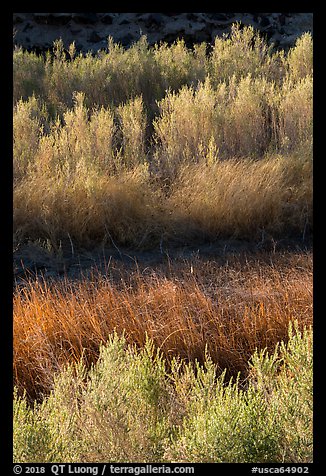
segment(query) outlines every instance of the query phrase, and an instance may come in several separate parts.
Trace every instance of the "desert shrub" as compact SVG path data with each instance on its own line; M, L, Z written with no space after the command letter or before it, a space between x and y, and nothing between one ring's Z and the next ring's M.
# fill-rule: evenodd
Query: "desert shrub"
M223 142L224 155L231 157L255 157L262 156L270 146L272 135L271 120L274 94L274 84L264 79L252 79L250 74L242 78L237 82L232 78L229 84L229 99L228 104L224 112L225 117L224 124L224 144Z
M73 106L73 92L80 90L78 77L78 73L75 68L72 67L73 61L69 62L66 58L66 56L62 39L58 39L53 44L53 56L48 52L45 62L45 71L44 86L46 98L45 98L50 112L53 118L57 115L61 116L66 109ZM72 56L73 54L73 43L70 49Z
M257 158L262 157L267 151L280 150L287 152L293 151L312 137L312 82L309 77L297 83L285 83L280 87L264 79L254 79L249 75L238 80L234 77L227 83L221 83L214 89L209 78L195 89L186 85L177 92L169 92L158 104L161 113L154 121L154 136L156 143L155 159L161 174L175 178L181 165L201 162L205 163L209 155L211 162L221 159L248 157ZM291 145L284 149L284 141Z
M48 103L61 114L68 108L72 107L72 92L81 90L86 96L86 105L91 108L98 104L106 107L110 105L118 105L142 95L146 107L155 107L155 99L161 98L167 88L178 89L184 84L189 84L205 78L205 45L197 45L194 52L189 51L182 40L178 41L169 47L165 44L156 45L154 49L149 48L147 38L143 36L128 49L124 49L121 45L114 43L113 39L109 37L106 51L100 51L96 54L76 55L74 43L70 45L69 50L70 60L66 59L63 42L59 40L54 43L54 57L48 56L45 67L44 89L47 94Z
M101 347L99 359L95 366L87 372L87 382L85 387L86 370L81 362L77 367L70 366L56 376L53 393L40 404L35 403L33 409L27 407L24 399L16 396L14 414L15 439L14 446L15 460L20 461L107 461L117 461L136 462L141 458L144 462L159 461L163 450L164 439L169 432L167 415L168 386L165 380L165 364L162 358L154 348L152 343L148 341L142 351L138 352L131 346L127 348L124 339L111 336L106 346Z
M176 91L186 84L196 86L197 82L205 79L206 66L207 62L206 53L206 44L195 45L193 51L187 48L183 39L179 39L169 46L165 42L159 45L155 45L154 50L154 58L159 70L160 80L163 92L169 89Z
M137 97L124 104L119 106L117 112L120 119L122 140L123 158L123 162L126 167L131 168L136 166L144 162L146 157L145 145L146 133L146 116L142 99L141 97Z
M295 82L290 80L284 83L281 93L278 110L279 120L278 132L279 136L279 146L284 152L292 151L299 148L303 145L308 143L312 144L313 132L313 81L311 76L307 76L302 79L299 79Z
M103 106L100 108L94 109L90 117L88 127L89 127L90 147L90 161L96 164L103 173L108 174L116 172L119 166L119 157L117 139L117 127L115 123L114 112L109 108L104 108Z
M197 162L203 158L207 152L207 148L211 140L215 141L214 135L215 131L218 126L218 113L215 108L216 99L215 94L210 85L209 80L200 85L196 91L191 87L184 86L178 93L169 92L159 104L161 115L154 122L155 138L158 145L156 153L156 159L158 162L161 170L166 175L174 175L182 163L186 163Z
M52 392L42 403L35 403L33 407L28 407L25 398L14 395L14 462L57 462L68 461L89 462L96 461L161 462L165 461L184 462L288 462L312 462L312 330L308 329L301 332L296 328L290 335L288 344L281 343L272 354L262 351L254 353L251 362L251 373L245 389L238 380L226 382L224 372L220 376L208 354L203 365L187 363L175 358L169 371L161 355L149 340L141 351L127 345L123 339L113 335L101 349L99 360L88 373L82 363L62 370L57 374Z
M44 89L48 106L53 115L56 113L61 115L73 106L73 93L76 91L84 93L85 99L85 105L89 108L100 106L106 107L119 104L142 94L146 99L157 92L154 85L155 65L145 37L143 37L128 50L113 42L111 37L108 41L108 47L106 51L99 51L94 55L89 52L84 56L82 53L76 54L74 42L71 44L66 53L62 39L54 42L53 55L48 54L45 65Z
M120 220L114 235L125 243L143 245L160 242L162 238L181 237L181 230L202 229L201 236L212 237L244 234L252 239L263 229L275 233L308 230L311 224L311 164L307 158L312 156L312 74L307 66L303 75L291 71L306 55L310 36L305 36L291 52L288 67L284 54L274 58L260 37L250 28L235 26L229 39L219 37L213 57L205 57L205 44L197 45L191 52L180 39L169 47L163 44L150 48L144 36L128 50L108 39L108 52L102 51L95 55L76 55L73 44L66 53L61 40L55 42L54 57L48 55L44 65L44 75L40 74L43 91L40 95L16 102L14 108L14 173L15 233L19 230L23 239L37 236L37 227L42 235L58 237L59 226L69 223L59 214L71 212L74 198L79 201L74 207L83 223L80 227L89 243L106 240L114 228L115 219L111 216L112 208L108 203L118 203L122 206L123 187L130 183L130 177L142 177L137 186L131 186L134 203L122 207L127 217ZM293 167L292 177L285 161L263 162L262 179L255 160L281 153ZM214 56L221 59L219 80L209 69ZM243 165L231 165L218 164L234 158L244 160ZM61 235L78 234L74 225L61 230ZM24 61L29 55L17 50L17 61ZM99 200L97 210L90 196L92 189ZM239 175L242 171L251 186L246 185ZM278 79L270 71L281 67ZM131 210L140 221L137 226L131 216ZM241 53L236 73L235 55ZM140 182L143 189L134 194ZM137 211L136 204L142 207L143 212ZM124 197L132 197L127 189ZM234 190L234 200L228 190ZM286 76L282 68L289 68ZM191 187L198 192L190 194Z
M116 138L116 126L114 120L114 115L110 108L97 108L90 111L85 104L85 95L81 92L74 92L73 97L74 104L72 108L63 113L62 121L58 118L48 124L48 133L42 135L33 150L34 156L34 173L55 174L59 172L66 175L74 174L78 164L83 164L91 169L100 170L105 174L109 175L115 172L119 166L118 148ZM25 147L28 151L27 145L30 140L25 130Z
M168 386L165 380L165 365L164 361L151 342L147 341L143 350L138 353L134 348L124 349L125 342L117 337L110 341L110 346L102 347L98 362L88 375L89 380L85 401L87 409L84 422L85 434L92 433L94 419L97 423L97 440L93 434L90 441L86 442L85 448L93 453L95 460L99 458L104 460L108 459L116 461L139 461L140 454L143 461L159 461L162 456L164 441L169 431L167 415L168 393Z
M45 106L34 94L25 101L21 99L15 104L13 115L13 157L14 181L18 180L26 174L29 168L35 161L35 157L38 150L40 141L44 134L49 128L49 121L47 112Z
M154 218L158 212L156 201L160 191L152 189L148 176L146 164L140 165L144 160L144 139L145 121L141 100L136 100L120 109L123 118L122 127L124 151L122 156L119 136L113 112L109 109L99 108L91 111L84 105L84 94L80 92L75 95L73 108L63 113L63 124L59 119L52 123L48 134L41 134L39 120L30 118L31 126L27 134L25 116L31 115L31 108L36 106L36 100L26 104L18 103L17 116L15 129L16 181L14 197L14 227L22 236L35 238L38 234L51 240L53 245L57 246L59 240L69 235L81 243L85 238L88 243L105 240L117 239L121 243L138 243L157 226ZM32 162L29 175L25 173L27 161ZM132 237L132 229L137 235L136 242Z
M224 81L228 81L234 76L238 79L245 77L249 74L253 77L260 77L267 73L273 71L271 63L276 62L280 63L278 55L272 55L272 49L260 35L252 26L246 26L242 28L239 23L232 25L229 37L223 36L222 37L216 36L213 48L209 58L208 71L212 78L214 85Z
M280 355L282 359L282 370L276 380L276 387L279 398L275 401L275 410L281 412L282 422L282 454L284 461L289 461L293 462L300 461L311 462L313 457L313 344L311 330L305 330L301 333L294 327L290 326L289 331L289 342L286 347L282 341L280 349ZM263 366L259 367L256 363L258 358L255 355L252 361L254 381L258 383L265 392L268 391L270 383L265 382L259 372L264 371Z
M153 53L148 44L146 36L142 36L139 41L133 44L129 49L125 49L120 45L115 44L110 37L108 41L108 56L110 69L106 84L107 91L116 105L134 98L141 95L146 105L150 104L156 96L160 94L160 81L158 69L153 57Z
M237 381L225 384L223 376L217 378L214 366L207 358L205 371L198 367L196 374L188 373L188 389L186 403L187 407L185 420L179 431L179 437L174 440L166 455L174 461L193 462L312 462L312 352L311 331L307 330L302 333L297 331L291 338L287 346L282 343L271 355L264 351L255 353L251 362L251 376L246 390L240 389ZM178 393L179 399L185 403L184 387L180 386Z
M13 447L14 458L19 462L30 461L44 463L58 461L77 461L80 455L81 443L75 437L74 431L79 421L78 412L78 400L83 392L83 379L85 375L84 367L80 363L76 371L70 366L64 372L64 378L60 375L55 376L54 392L40 404L35 401L32 405L27 405L24 397L17 396L15 391L14 401L13 430L14 434ZM73 436L75 440L69 440Z
M205 43L194 46L193 50L186 48L184 40L178 40L169 46L165 43L149 47L146 37L142 37L127 50L114 42L112 38L108 38L107 48L99 51L95 54L76 54L74 42L65 49L61 39L54 42L52 55L48 54L46 59L18 48L14 49L14 103L21 98L26 99L34 93L46 101L52 115L61 114L72 107L72 93L77 90L85 93L87 107L117 105L141 95L152 116L157 113L155 101L162 99L168 88L175 92L185 85L196 87L199 82L203 82L209 75L215 88L222 82L229 82L233 76L238 80L251 74L252 78L263 78L281 84L287 73L295 80L312 74L312 36L307 33L297 40L297 45L286 54L282 51L274 51L260 35L250 25L241 28L239 24L234 24L229 38L217 36L211 53L207 53L207 48Z
M289 72L290 78L295 81L305 78L307 76L312 76L313 72L313 41L311 33L307 32L297 39L294 47L289 50L287 57L287 65Z
M13 102L14 104L21 99L26 100L32 95L39 96L44 94L44 86L45 66L43 58L32 52L26 52L21 48L15 47L13 55Z
M115 139L116 128L112 111L108 108L98 108L90 111L85 104L85 95L81 92L73 94L74 104L73 108L66 111L63 115L63 124L57 121L53 130L52 138L53 142L54 163L61 165L61 169L67 171L73 171L78 163L85 163L85 166L90 168L97 167L105 173L109 174L114 172L117 166L117 159Z

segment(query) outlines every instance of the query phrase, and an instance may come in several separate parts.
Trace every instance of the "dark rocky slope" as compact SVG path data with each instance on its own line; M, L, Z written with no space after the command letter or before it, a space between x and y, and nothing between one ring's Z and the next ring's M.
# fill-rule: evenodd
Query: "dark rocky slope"
M296 38L306 31L312 32L313 14L309 13L167 13L82 13L14 13L13 17L14 37L14 44L20 45L26 49L41 52L51 48L54 40L61 37L66 47L75 40L77 51L85 52L90 51L95 52L106 47L108 36L112 36L115 41L127 47L139 39L143 33L147 36L149 44L164 41L171 43L178 38L184 38L187 46L202 42L212 43L216 35L229 34L232 23L239 22L245 25L251 25L258 30L271 42L277 47L286 49L294 45Z

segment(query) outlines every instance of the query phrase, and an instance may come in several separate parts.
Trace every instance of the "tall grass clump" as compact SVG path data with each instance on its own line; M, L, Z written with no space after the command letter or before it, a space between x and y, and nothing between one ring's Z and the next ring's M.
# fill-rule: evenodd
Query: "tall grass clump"
M50 395L41 402L28 407L25 397L14 395L14 462L91 462L95 461L134 462L225 462L264 463L268 462L297 463L312 462L312 336L311 328L300 332L296 326L294 333L290 328L288 344L281 342L271 354L264 350L255 352L250 363L250 375L245 387L241 386L239 380L225 382L225 373L219 374L208 353L203 364L191 364L175 358L168 369L161 353L156 351L150 340L141 351L127 345L123 337L109 336L106 345L101 347L99 360L88 372L82 362L58 372Z
M302 157L267 156L259 161L249 159L217 161L214 165L192 165L183 167L171 187L167 205L170 210L170 233L178 239L187 236L189 240L208 237L213 240L225 236L243 238L255 237L256 241L264 231L275 237L282 236L286 229L289 233L302 233L312 229L312 168L309 159ZM298 182L302 185L297 188Z
M138 246L145 240L151 244L153 236L156 241L159 234L156 230L159 224L161 214L158 194L152 191L143 176L142 170L123 173L118 177L107 177L89 169L82 163L78 163L72 176L59 174L53 177L46 177L39 175L24 181L16 188L14 199L14 226L15 232L22 240L27 239L34 240L41 239L50 241L51 245L57 248L61 242L66 242L69 237L76 245L90 247L97 243L107 244L118 243L123 246Z
M216 263L206 265L199 262L187 262L184 269L172 269L170 277L155 275L146 277L137 272L130 280L123 277L114 283L110 271L105 275L93 273L92 278L83 278L78 282L66 280L54 283L44 281L40 278L17 288L14 297L14 369L15 383L20 392L24 389L34 397L50 388L54 373L66 363L78 361L83 355L88 362L96 361L100 344L106 341L108 335L115 331L120 335L124 334L128 342L143 347L148 335L168 359L178 355L189 360L199 359L202 363L206 347L216 365L221 369L226 368L229 376L245 370L247 360L255 349L274 346L278 341L286 338L288 323L296 318L300 325L309 325L311 321L311 304L312 282L309 262L311 258L307 257L299 267L295 265L288 270L254 261L246 264L239 261L221 266ZM194 274L188 274L191 266Z

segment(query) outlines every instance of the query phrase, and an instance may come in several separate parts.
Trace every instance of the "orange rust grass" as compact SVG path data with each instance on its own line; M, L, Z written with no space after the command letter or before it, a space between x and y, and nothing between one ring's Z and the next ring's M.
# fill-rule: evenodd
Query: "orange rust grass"
M142 346L148 335L169 360L175 355L191 360L203 361L206 348L214 361L222 371L226 367L229 376L246 370L248 359L256 348L273 348L278 341L288 339L288 323L296 318L300 328L312 323L312 272L311 255L309 254L286 266L237 260L221 266L214 262L202 263L196 261L175 265L168 278L158 271L147 277L139 271L119 284L112 283L108 277L94 273L90 278L75 282L67 280L50 284L40 279L29 283L14 293L14 379L19 391L25 389L30 398L39 397L51 389L54 373L68 362L77 361L83 356L87 364L96 361L100 343L105 342L112 332L124 333L128 342Z

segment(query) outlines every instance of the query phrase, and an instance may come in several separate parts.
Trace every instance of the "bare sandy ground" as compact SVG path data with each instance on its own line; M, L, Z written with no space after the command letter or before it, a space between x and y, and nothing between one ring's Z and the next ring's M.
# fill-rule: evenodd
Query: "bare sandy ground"
M310 239L302 240L284 239L277 241L266 239L257 243L235 240L221 240L214 242L180 246L180 245L161 246L150 250L134 250L115 246L109 247L100 246L90 250L82 249L75 249L68 242L58 250L48 250L43 244L33 243L23 244L16 249L13 254L14 284L18 285L24 283L28 279L34 279L41 277L46 279L78 279L89 276L95 271L106 274L110 269L110 274L119 280L122 273L127 275L136 271L152 273L156 271L166 274L171 266L201 261L214 261L222 265L230 259L237 257L244 260L248 257L256 257L257 259L268 260L279 255L288 255L308 252L312 252L312 244Z

